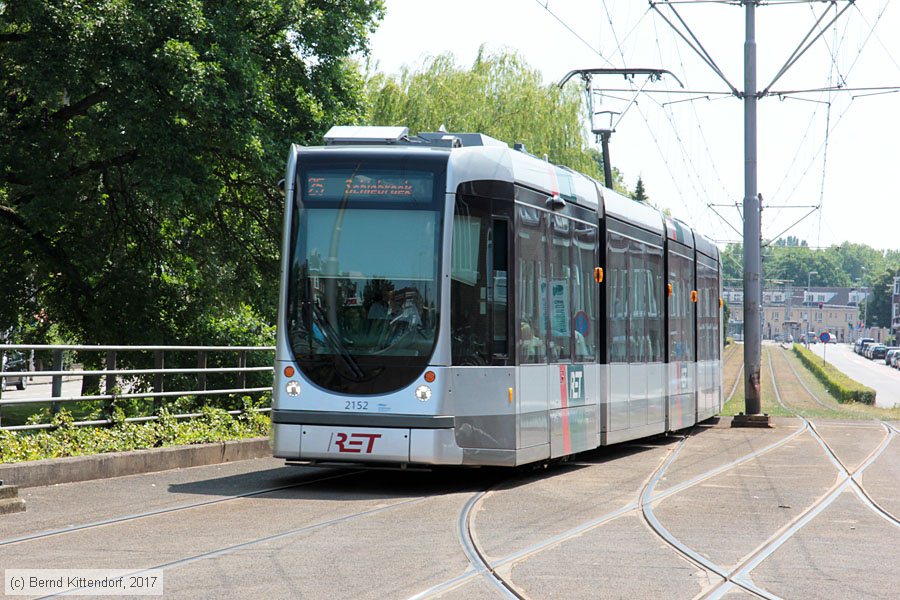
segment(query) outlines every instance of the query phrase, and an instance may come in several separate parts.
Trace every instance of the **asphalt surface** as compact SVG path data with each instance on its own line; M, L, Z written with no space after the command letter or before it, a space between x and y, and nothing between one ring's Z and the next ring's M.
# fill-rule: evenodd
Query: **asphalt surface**
M20 490L29 507L26 513L0 516L0 569L101 569L162 569L165 598L503 598L495 581L462 550L466 530L491 570L522 598L753 598L749 592L725 581L720 572L763 591L766 598L897 598L900 576L900 435L875 422L814 422L823 443L799 419L777 419L775 429L732 429L724 418L716 425L698 427L687 435L652 439L578 455L568 462L537 469L442 470L433 472L359 471L287 467L272 458L103 480ZM855 477L872 502L867 502L847 480L826 445L849 470L865 469ZM656 532L647 516L654 517L679 546L674 547Z
M863 384L876 390L876 406L884 408L892 408L900 403L900 370L890 368L885 364L883 359L877 360L870 360L853 352L852 347L846 344L819 344L810 345L810 350L820 356L851 378Z

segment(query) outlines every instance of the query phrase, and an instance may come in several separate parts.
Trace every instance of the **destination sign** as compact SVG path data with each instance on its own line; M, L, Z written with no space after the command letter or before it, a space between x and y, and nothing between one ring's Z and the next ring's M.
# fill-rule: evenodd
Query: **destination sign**
M337 200L346 199L401 200L425 199L429 201L432 197L433 181L433 174L429 172L398 170L379 170L355 171L343 170L323 170L309 171L304 180L303 196L309 199Z

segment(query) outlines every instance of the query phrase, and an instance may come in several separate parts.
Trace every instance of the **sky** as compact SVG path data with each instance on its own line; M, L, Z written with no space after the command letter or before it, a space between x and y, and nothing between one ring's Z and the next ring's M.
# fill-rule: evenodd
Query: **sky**
M396 75L404 66L419 70L431 56L452 52L461 67L470 67L479 49L516 51L551 84L573 69L601 67L661 68L672 72L691 94L675 94L679 84L668 76L643 88L659 93L642 93L619 119L609 147L613 165L622 171L630 190L641 176L650 200L722 245L741 240L742 222L739 210L744 194L744 148L743 101L727 92L744 89L745 8L729 2L658 2L658 11L642 0L386 0L386 16L371 39L371 57L377 71ZM759 100L758 133L758 189L763 198L762 230L765 240L793 235L816 248L849 241L883 249L900 249L900 194L893 180L900 167L900 92L843 91L771 95ZM758 88L784 93L825 87L864 88L900 85L900 5L889 0L822 1L772 0L756 8ZM680 29L687 38L691 31L725 77L715 74L667 23L679 24L679 16L688 27ZM823 34L778 80L768 87L810 31ZM632 93L608 91L597 110L622 112ZM594 87L628 89L630 84L621 75L594 78ZM598 117L598 126L610 127L609 118ZM828 22L846 8L830 27ZM638 88L645 79L633 79Z

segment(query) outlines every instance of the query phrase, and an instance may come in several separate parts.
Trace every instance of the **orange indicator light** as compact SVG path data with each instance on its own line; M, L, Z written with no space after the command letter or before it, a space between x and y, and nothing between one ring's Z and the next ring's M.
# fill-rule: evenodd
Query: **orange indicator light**
M285 376L286 377L290 378L291 377L295 374L295 369L291 366L286 366L283 371Z
M435 373L432 371L426 371L424 375L424 378L426 382L431 383L435 381L435 377L436 377Z
M667 284L667 294L668 296L672 296L673 292L673 288L672 284Z
M698 293L696 290L692 290L691 293L691 301L695 303L698 301Z

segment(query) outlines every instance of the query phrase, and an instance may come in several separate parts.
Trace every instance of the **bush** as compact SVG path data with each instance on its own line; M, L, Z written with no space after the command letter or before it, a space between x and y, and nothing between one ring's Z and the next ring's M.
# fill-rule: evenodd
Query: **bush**
M198 418L177 420L167 408L160 409L157 421L137 423L125 421L125 415L121 408L114 409L112 417L113 424L108 427L73 426L74 418L68 410L62 408L53 418L53 429L32 431L0 431L0 463L6 463L123 451L157 447L214 442L267 436L269 432L269 416L253 410L271 403L267 395L259 402L255 402L249 397L242 398L244 414L233 416L221 409L205 407L201 410L202 415Z
M794 352L804 364L826 388L840 403L857 402L871 405L875 404L876 391L850 378L838 370L831 364L823 364L817 356L800 344L794 343L793 348Z

